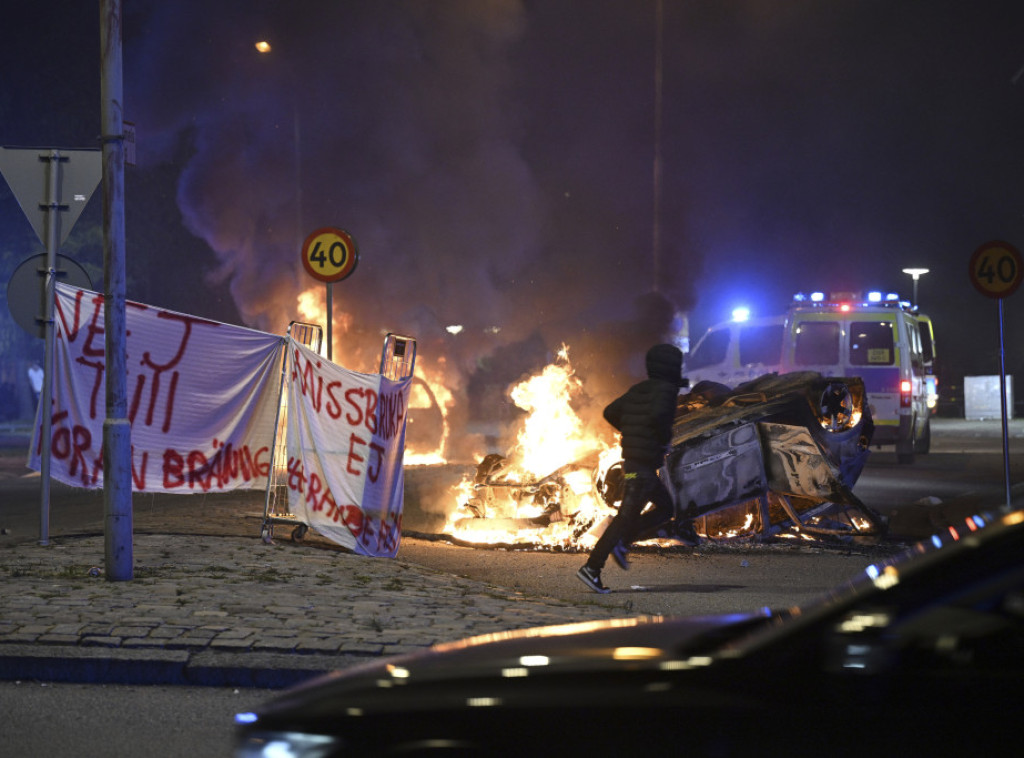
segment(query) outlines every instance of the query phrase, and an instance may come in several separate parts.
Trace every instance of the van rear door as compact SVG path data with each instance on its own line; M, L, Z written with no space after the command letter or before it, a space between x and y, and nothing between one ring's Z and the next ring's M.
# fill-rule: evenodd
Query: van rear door
M790 366L786 370L818 372L827 377L860 376L864 382L876 427L876 436L888 436L877 427L898 427L900 375L897 351L898 332L894 312L871 313L855 312L848 314L832 310L795 312L792 317Z

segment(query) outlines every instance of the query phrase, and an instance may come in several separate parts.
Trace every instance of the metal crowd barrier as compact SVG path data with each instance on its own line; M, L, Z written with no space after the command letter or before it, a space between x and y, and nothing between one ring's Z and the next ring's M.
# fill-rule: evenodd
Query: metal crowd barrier
M301 542L308 530L308 525L289 511L288 498L287 411L287 358L282 364L277 418L275 422L274 441L261 530L261 539L268 543L272 541L275 524L292 525L292 540ZM381 355L380 374L386 378L397 381L410 377L414 374L417 344L414 338L388 333L385 338ZM318 325L293 321L289 326L287 335L319 354L322 345L323 329Z
M381 357L380 374L388 379L398 381L412 376L415 368L416 350L417 344L414 338L388 333L385 338Z
M289 511L288 496L287 413L288 400L287 387L287 355L282 361L277 417L275 421L274 437L261 531L261 539L268 544L273 540L274 525L293 525L292 540L301 541L308 531L308 525ZM313 351L320 353L323 340L323 328L315 324L292 321L288 328L287 335Z

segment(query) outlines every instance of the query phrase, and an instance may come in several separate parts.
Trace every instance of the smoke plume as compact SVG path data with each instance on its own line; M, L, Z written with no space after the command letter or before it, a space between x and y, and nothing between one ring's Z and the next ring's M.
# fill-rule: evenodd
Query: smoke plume
M358 370L372 370L384 330L416 336L424 364L440 370L471 416L488 386L506 385L549 361L564 343L595 404L638 378L647 346L668 336L674 314L689 298L675 271L684 260L693 260L676 204L662 221L661 280L653 281L652 208L654 20L650 7L624 13L629 27L593 16L583 36L572 17L557 18L559 4L528 5L520 0L264 3L203 3L152 4L128 20L145 28L146 48L130 51L139 77L132 91L144 121L163 127L149 138L149 162L167 161L184 139L190 154L181 168L177 199L186 226L208 245L246 323L278 333L296 316L298 295L320 285L302 271L299 250L305 235L322 226L340 226L357 239L361 262L352 277L334 286L336 360ZM261 38L272 46L264 55L254 47Z

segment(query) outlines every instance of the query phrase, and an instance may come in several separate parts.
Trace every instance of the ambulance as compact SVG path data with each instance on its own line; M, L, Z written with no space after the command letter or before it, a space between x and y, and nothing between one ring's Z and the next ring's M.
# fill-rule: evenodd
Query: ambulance
M916 455L930 452L930 421L928 376L922 340L922 324L927 330L929 346L935 347L930 319L918 315L895 295L840 293L829 295L814 293L809 296L798 295L785 314L751 321L721 323L708 330L684 361L684 374L692 387L702 381L712 381L732 387L763 374L814 371L828 377L858 377L863 380L874 425L873 445L894 445L899 463L912 463Z

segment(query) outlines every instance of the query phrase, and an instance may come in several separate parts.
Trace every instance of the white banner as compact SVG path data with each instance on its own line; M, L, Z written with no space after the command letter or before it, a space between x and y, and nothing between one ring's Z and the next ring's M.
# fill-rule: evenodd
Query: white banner
M127 350L127 403L131 427L133 491L188 493L267 488L280 386L282 352L285 338L131 302L126 306ZM76 487L102 488L102 438L105 415L104 296L58 283L56 305L56 330L52 406L51 478ZM38 414L28 466L40 470L41 418Z
M403 457L406 416L411 380L393 381L376 374L355 373L329 362L292 339L288 346L287 466L290 510L298 518L332 541L363 555L394 557L399 548L404 489Z

